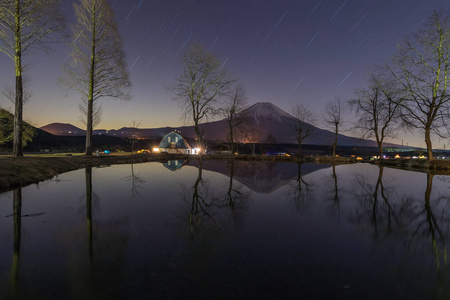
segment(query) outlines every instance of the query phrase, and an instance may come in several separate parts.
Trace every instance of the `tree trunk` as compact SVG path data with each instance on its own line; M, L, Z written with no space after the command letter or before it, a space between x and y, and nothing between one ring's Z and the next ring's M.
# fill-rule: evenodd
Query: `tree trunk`
M15 33L15 66L16 84L15 107L14 119L13 140L13 157L19 157L23 156L22 144L23 126L23 93L22 70L21 57L22 53L21 34L21 26L20 1L16 0L15 3L15 24L16 28Z
M425 129L425 141L427 149L428 159L429 161L433 160L432 146L431 137L431 131L429 126L426 126Z
M87 118L87 127L86 136L85 155L88 156L92 156L92 144L93 124L93 101L89 99L88 103Z
M86 138L85 153L86 156L92 156L92 143L93 121L93 112L94 90L94 84L95 72L96 64L95 66L96 54L96 40L95 38L97 34L96 27L96 18L97 20L95 1L92 4L92 18L93 22L92 27L91 55L90 61L89 88L88 101L87 116L86 120L87 126Z
M379 159L383 159L383 145L382 141L377 141L378 148L379 154Z
M234 141L233 132L231 128L230 133L230 148L231 154L232 154L236 153L234 151L235 146L234 148Z
M23 125L23 91L22 76L16 76L16 89L15 108L14 119L13 142L13 157L19 157L23 156L23 148L22 144L23 130L22 131ZM18 73L17 68L17 62L16 65L16 74ZM20 65L20 61L18 64Z
M332 144L333 148L332 157L335 157L336 155L337 140L338 138L338 126L336 123L335 128L335 137L333 145Z
M231 125L232 120L228 120L229 134L230 149L230 153L233 154L234 154L234 141L233 132L233 128L232 123Z

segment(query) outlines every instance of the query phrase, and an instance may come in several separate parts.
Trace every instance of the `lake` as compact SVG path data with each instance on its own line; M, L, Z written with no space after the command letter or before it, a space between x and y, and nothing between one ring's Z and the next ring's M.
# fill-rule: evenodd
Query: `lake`
M450 177L381 167L368 164L337 165L224 161L187 162L180 160L164 163L149 163L88 168L62 174L52 180L0 194L0 298L11 299L450 299L450 277L447 253L450 224Z

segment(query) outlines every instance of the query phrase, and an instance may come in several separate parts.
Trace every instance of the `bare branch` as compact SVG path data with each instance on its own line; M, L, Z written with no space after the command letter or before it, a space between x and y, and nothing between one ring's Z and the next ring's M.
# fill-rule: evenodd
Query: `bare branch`
M199 128L199 124L219 114L218 104L222 97L228 95L230 87L235 81L225 69L221 68L221 64L218 58L212 53L207 50L198 42L194 42L184 54L181 59L181 63L183 67L183 72L169 89L174 93L174 99L177 100L183 112L184 120L191 120L194 124L194 128L201 148L203 141L203 133Z
M301 146L307 138L314 134L315 125L317 120L316 114L307 106L306 106L301 103L298 103L292 107L292 116L296 119L290 126L292 133L295 134L297 142L299 147L298 152L299 157L302 155Z

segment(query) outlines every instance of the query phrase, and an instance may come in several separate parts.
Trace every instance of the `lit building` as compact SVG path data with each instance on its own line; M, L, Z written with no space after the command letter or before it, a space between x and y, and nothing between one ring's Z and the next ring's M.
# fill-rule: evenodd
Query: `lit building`
M159 152L163 152L173 154L198 154L201 150L197 148L192 148L188 143L178 132L172 131L164 136L161 141L159 145Z

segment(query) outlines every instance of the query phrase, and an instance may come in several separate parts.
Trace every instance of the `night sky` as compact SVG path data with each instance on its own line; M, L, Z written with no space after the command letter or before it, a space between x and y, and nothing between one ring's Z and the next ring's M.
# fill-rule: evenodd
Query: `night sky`
M354 89L365 86L367 70L395 53L397 45L408 34L416 31L426 20L432 10L442 8L450 10L450 0L218 0L111 0L127 57L127 66L132 84L133 99L128 103L112 99L103 99L103 120L97 128L114 129L131 125L132 120L142 121L140 128L182 125L181 113L167 88L182 71L180 61L181 52L195 40L199 41L221 58L224 67L240 80L247 90L250 104L258 102L271 102L288 112L296 102L306 103L319 114L326 102L336 97L346 100L353 97ZM25 62L29 65L28 76L31 80L32 99L25 107L25 118L38 127L54 122L70 123L80 127L84 126L79 120L80 95L58 86L58 79L62 74L62 64L67 57L68 49L64 44L55 44L50 54L38 51L26 57ZM0 87L14 84L13 61L1 54ZM422 146L422 136L402 135L397 141ZM62 0L69 26L74 20L72 1ZM7 108L13 106L1 95L0 105ZM433 146L439 148L445 142L436 140Z

